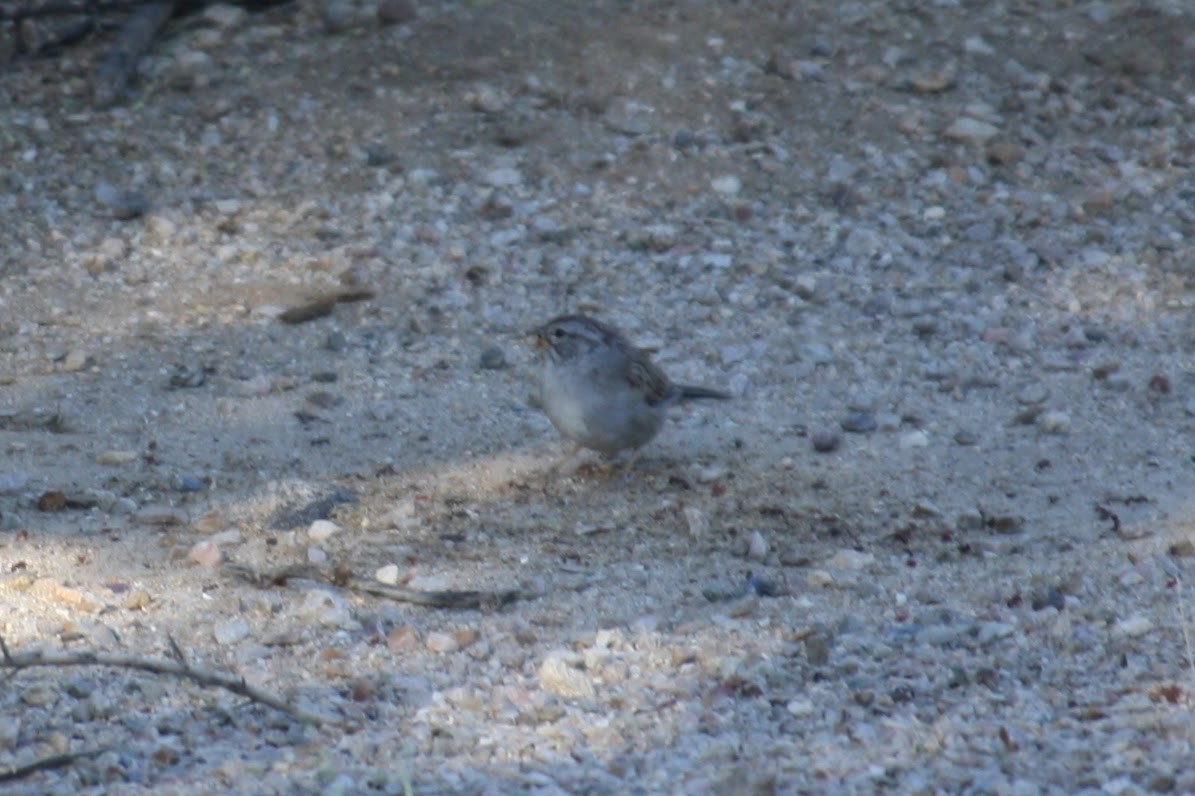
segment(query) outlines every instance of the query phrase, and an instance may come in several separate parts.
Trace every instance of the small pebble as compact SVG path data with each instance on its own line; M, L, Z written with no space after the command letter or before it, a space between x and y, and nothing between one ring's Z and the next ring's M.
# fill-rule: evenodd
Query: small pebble
M187 560L199 565L207 567L215 567L221 562L221 552L218 544L209 539L205 539L192 546L187 555Z
M506 96L492 85L482 84L475 89L470 98L472 108L477 111L492 115L501 113L509 106L510 102Z
M969 117L961 117L950 124L942 134L946 139L959 142L973 146L982 146L999 133L999 128L989 123Z
M379 582L385 585L396 585L399 580L399 567L395 564L388 564L379 568L375 573L375 579Z
M22 690L20 698L23 703L31 707L38 708L45 707L57 701L59 694L58 688L52 685L39 683L31 686Z
M1048 434L1054 434L1059 435L1068 433L1071 426L1071 419L1068 413L1058 410L1043 412L1037 419L1037 424L1040 430Z
M705 484L713 483L726 477L729 471L724 465L713 464L702 468L696 474L696 479L698 483Z
M1020 516L1011 514L984 514L984 526L999 534L1010 535L1020 533L1024 527L1024 518Z
M1051 393L1050 389L1043 383L1037 382L1025 386L1019 390L1016 396L1016 402L1027 405L1033 405L1042 403L1050 397Z
M414 0L380 0L376 12L378 20L383 26L402 25L414 21L418 14L418 9Z
M754 561L762 561L767 557L769 550L769 546L766 539L759 530L753 530L749 538L747 552L747 558Z
M202 18L220 28L231 29L238 29L245 21L249 13L241 7L222 2L204 6L202 14Z
M125 465L135 462L138 458L137 451L111 450L100 453L95 457L98 464L114 466Z
M311 523L308 529L308 536L314 542L319 543L325 541L333 535L342 530L340 526L331 521L320 519Z
M486 370L497 370L506 367L507 362L504 350L498 346L490 346L481 353L479 364L480 368Z
M672 137L672 146L679 150L685 150L697 146L699 142L696 136L692 131L685 129L680 129L675 131Z
M976 637L977 642L981 645L987 645L996 640L1005 638L1012 635L1015 631L1015 626L1011 624L998 622L983 622L979 625Z
M901 449L923 448L929 446L929 435L924 431L919 429L915 429L900 436L898 444Z
M832 430L826 429L822 429L812 433L810 437L811 443L815 451L822 453L827 453L835 450L840 446L841 438L839 434Z
M213 544L220 545L235 545L245 541L240 531L235 528L230 528L213 534L208 538Z
M179 492L198 492L203 491L207 488L207 484L204 479L193 476L181 476L176 480L175 487Z
M593 683L586 674L572 666L570 662L575 656L566 652L556 652L548 655L539 668L538 672L541 688L548 692L567 699L593 699L596 693Z
M234 619L217 625L213 630L213 637L218 644L225 646L233 644L246 638L250 635L251 629L247 622L242 619Z
M737 176L731 175L726 175L712 179L710 185L715 192L724 196L735 196L740 192L742 185L741 181Z
M349 28L353 20L353 6L344 0L325 0L317 6L319 18L323 25L326 32L333 34L339 33Z
M1113 635L1131 638L1139 637L1151 631L1154 626L1154 622L1147 617L1139 614L1116 622L1112 629Z
M913 505L912 516L915 518L934 518L942 516L942 512L939 506L931 501L926 499L920 499Z
M806 584L812 588L823 588L831 586L834 582L834 577L830 573L823 570L811 570L806 577Z
M24 489L28 483L29 478L26 473L19 471L9 471L11 472L0 473L0 494L15 494Z
M83 370L89 364L89 357L85 351L78 349L72 349L64 358L62 364L62 370L65 372L77 372Z
M822 343L803 343L798 348L799 357L804 361L817 365L827 365L834 363L834 355L832 350L829 345Z
M119 189L109 183L100 182L95 189L95 197L99 203L106 205L112 217L118 220L129 220L134 219L149 211L151 203L147 196L136 191Z
M328 351L335 352L343 351L347 345L347 338L343 332L336 330L329 333L325 339L324 346Z
M1044 592L1033 595L1030 601L1031 608L1035 611L1039 611L1051 607L1059 611L1065 610L1066 604L1066 600L1064 592L1060 589L1056 587L1051 587Z
M815 705L811 700L805 699L794 699L789 701L785 705L786 711L791 715L798 718L807 718L813 716L815 712Z
M1161 394L1169 394L1171 391L1171 380L1166 374L1158 373L1152 376L1148 383L1148 390Z
M695 506L685 506L683 512L690 535L696 538L702 538L708 535L710 527L708 517L703 510Z
M848 433L868 433L876 430L878 426L877 420L873 414L868 412L853 412L840 422L841 428Z
M500 167L492 170L483 175L482 180L485 184L495 188L507 188L519 185L523 182L523 176L517 169L510 167Z
M454 636L446 633L433 631L427 635L425 645L429 651L443 654L457 651L460 647L459 643Z
M824 666L829 663L834 639L833 633L827 628L822 628L808 635L803 642L807 661L814 666Z
M863 569L872 565L876 560L874 555L849 549L845 549L838 552L825 562L826 567L841 571L854 571Z
M393 629L387 634L386 639L387 647L392 651L405 651L415 649L419 643L419 637L416 629L408 625L404 625Z

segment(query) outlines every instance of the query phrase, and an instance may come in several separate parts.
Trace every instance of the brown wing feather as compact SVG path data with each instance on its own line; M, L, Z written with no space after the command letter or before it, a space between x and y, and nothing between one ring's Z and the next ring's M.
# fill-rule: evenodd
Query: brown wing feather
M646 353L639 349L630 348L628 360L628 380L634 385L643 389L647 403L654 406L661 402L672 398L673 386L668 378L659 367L654 364Z

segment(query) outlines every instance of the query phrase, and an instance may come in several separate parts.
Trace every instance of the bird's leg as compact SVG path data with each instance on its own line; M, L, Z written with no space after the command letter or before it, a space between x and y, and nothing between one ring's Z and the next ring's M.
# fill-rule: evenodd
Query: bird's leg
M552 467L552 472L555 477L572 477L584 465L583 456L584 447L576 443L572 448L569 453Z

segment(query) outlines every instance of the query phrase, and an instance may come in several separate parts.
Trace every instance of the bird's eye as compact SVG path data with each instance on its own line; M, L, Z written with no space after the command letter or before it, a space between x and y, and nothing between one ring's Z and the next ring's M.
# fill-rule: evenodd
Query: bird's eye
M553 335L557 338L561 338L566 335L565 331L559 327L554 330Z

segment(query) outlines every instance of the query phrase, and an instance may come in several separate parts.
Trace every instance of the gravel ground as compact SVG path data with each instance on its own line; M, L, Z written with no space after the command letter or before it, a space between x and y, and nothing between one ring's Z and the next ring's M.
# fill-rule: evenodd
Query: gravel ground
M223 6L174 23L133 102L99 111L88 91L103 40L10 67L1 84L0 252L0 633L11 652L93 652L166 658L233 673L336 722L316 727L222 689L121 667L41 667L15 672L0 691L0 771L64 752L98 753L0 786L13 794L324 793L1193 793L1195 487L1195 12L1184 2L811 3L674 0L467 3L313 0L251 15ZM625 477L598 463L566 478L551 470L568 449L533 403L525 329L576 308L619 325L677 379L728 389L733 402L682 408ZM522 600L475 610L430 609L305 580L257 586L232 577L227 561L265 570L300 564L422 590L519 590Z

